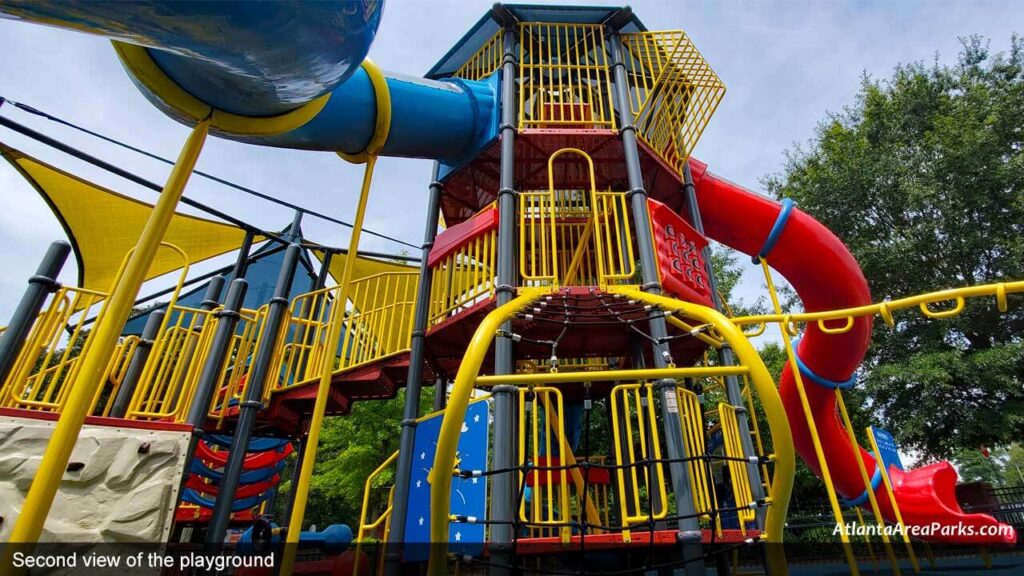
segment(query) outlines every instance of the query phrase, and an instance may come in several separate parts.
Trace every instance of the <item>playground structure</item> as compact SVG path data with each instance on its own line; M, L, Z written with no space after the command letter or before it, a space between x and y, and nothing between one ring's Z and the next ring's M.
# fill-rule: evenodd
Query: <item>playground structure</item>
M823 479L837 522L847 506L865 510L876 524L970 526L973 535L938 533L933 541L983 545L1013 544L1017 534L989 515L964 513L955 499L956 471L946 462L904 472L884 432L853 430L843 398L867 349L875 316L891 327L907 308L938 320L958 315L972 298L993 298L1004 312L1024 281L966 287L873 304L858 264L838 238L787 200L779 204L720 178L690 155L726 89L683 31L649 31L630 9L496 5L421 79L386 74L365 58L381 18L381 1L261 5L258 16L243 4L75 4L0 0L2 14L109 37L137 87L165 113L193 129L155 206L143 208L136 234L118 253L120 264L87 263L89 247L61 188L92 188L97 202L115 202L108 192L4 145L1 153L47 197L76 242L82 277L78 288L54 282L70 247L54 245L0 340L0 434L14 435L24 421L53 421L53 433L27 491L0 529L9 542L37 542L51 524L66 508L58 494L80 435L119 427L187 437L187 448L166 465L182 479L161 497L176 513L153 522L201 527L210 550L222 545L229 526L251 526L275 496L287 458L297 453L288 517L281 527L259 526L273 541L327 541L301 531L323 418L348 413L353 402L390 398L406 387L400 449L370 476L347 570L401 575L426 562L430 575L477 564L498 575L526 563L542 574L552 559L586 561L586 553L617 553L616 570L677 567L703 575L707 553L782 542L797 453ZM283 232L236 227L174 213L208 133L253 144L330 151L366 167L349 245L343 251L305 240L297 220ZM380 155L434 159L419 267L358 251L375 162ZM764 269L774 314L731 318L718 293L707 249L710 239L748 255ZM770 324L779 324L789 361L777 387L751 343ZM143 281L176 270L179 276L167 303L128 321ZM235 249L239 263L193 292L184 291L191 263ZM261 300L247 296L251 244L266 240L276 258ZM769 268L787 278L806 312L782 311ZM917 570L913 542L880 538L896 573L901 547ZM282 23L273 46L249 46L260 21ZM438 382L436 413L418 414L423 383ZM786 573L782 547L765 545L767 571ZM395 484L377 494L375 477L393 466ZM852 572L858 571L849 533L839 534ZM595 430L605 434L610 450L598 454ZM282 571L299 570L289 546Z

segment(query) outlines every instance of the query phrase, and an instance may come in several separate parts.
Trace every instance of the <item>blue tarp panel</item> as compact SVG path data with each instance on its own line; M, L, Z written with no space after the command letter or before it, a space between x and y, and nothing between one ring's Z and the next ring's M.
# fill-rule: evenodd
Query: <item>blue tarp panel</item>
M433 463L443 414L439 414L418 423L415 432L413 459L409 490L409 503L405 531L405 545L402 553L404 562L425 561L429 558L430 527L430 486L428 478ZM459 468L463 470L487 470L489 440L489 401L477 401L468 407L458 447ZM486 519L487 476L471 478L452 478L450 514L472 516L482 521ZM484 552L485 523L470 524L452 521L449 530L449 551L456 554L478 556Z

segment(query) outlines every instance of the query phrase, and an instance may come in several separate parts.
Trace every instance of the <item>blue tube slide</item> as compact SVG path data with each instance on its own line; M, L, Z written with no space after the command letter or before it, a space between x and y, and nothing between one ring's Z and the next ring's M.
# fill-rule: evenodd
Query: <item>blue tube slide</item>
M144 69L126 59L122 49L118 50L132 79L148 99L174 119L190 125L196 122L176 93L211 109L256 122L299 112L302 119L279 131L236 129L240 122L221 126L214 122L211 132L230 139L261 145L356 154L365 150L375 132L377 97L369 75L361 65L379 28L384 0L324 0L313 2L148 1L93 0L86 2L39 0L0 0L0 16L100 35L143 54ZM496 136L498 117L496 78L481 82L457 80L437 81L385 72L393 116L382 155L436 159L452 165L476 154L480 148Z

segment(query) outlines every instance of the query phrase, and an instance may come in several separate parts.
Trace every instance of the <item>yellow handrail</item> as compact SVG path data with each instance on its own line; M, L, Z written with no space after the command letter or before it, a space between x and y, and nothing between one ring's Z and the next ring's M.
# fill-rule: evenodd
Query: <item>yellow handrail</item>
M946 318L957 315L965 309L964 302L966 298L995 297L999 311L1004 312L1008 309L1007 295L1024 292L1024 281L1010 281L937 291L908 297L850 308L813 312L783 314L783 313L753 315L731 318L732 323L741 326L757 325L763 333L763 325L769 323L818 323L819 328L825 327L826 322L840 320L845 324L839 328L828 328L830 334L847 332L853 325L852 318L874 315L879 315L888 326L895 327L893 311L916 307L922 310L925 315L932 318ZM945 311L933 311L927 306L953 300L955 307Z

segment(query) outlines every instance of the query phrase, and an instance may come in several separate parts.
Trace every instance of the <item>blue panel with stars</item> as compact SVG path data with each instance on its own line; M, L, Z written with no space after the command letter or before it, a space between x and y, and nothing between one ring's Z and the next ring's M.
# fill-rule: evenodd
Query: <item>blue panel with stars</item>
M418 423L415 431L413 462L411 473L403 555L403 562L427 561L429 554L430 530L430 487L428 478L434 459L442 418L441 413ZM468 406L458 446L457 456L460 470L487 470L489 438L489 402L477 401ZM471 478L453 477L451 492L451 514L475 517L482 522L486 515L487 476ZM485 525L481 523L474 524L452 521L449 530L449 550L454 554L480 556L484 550Z

